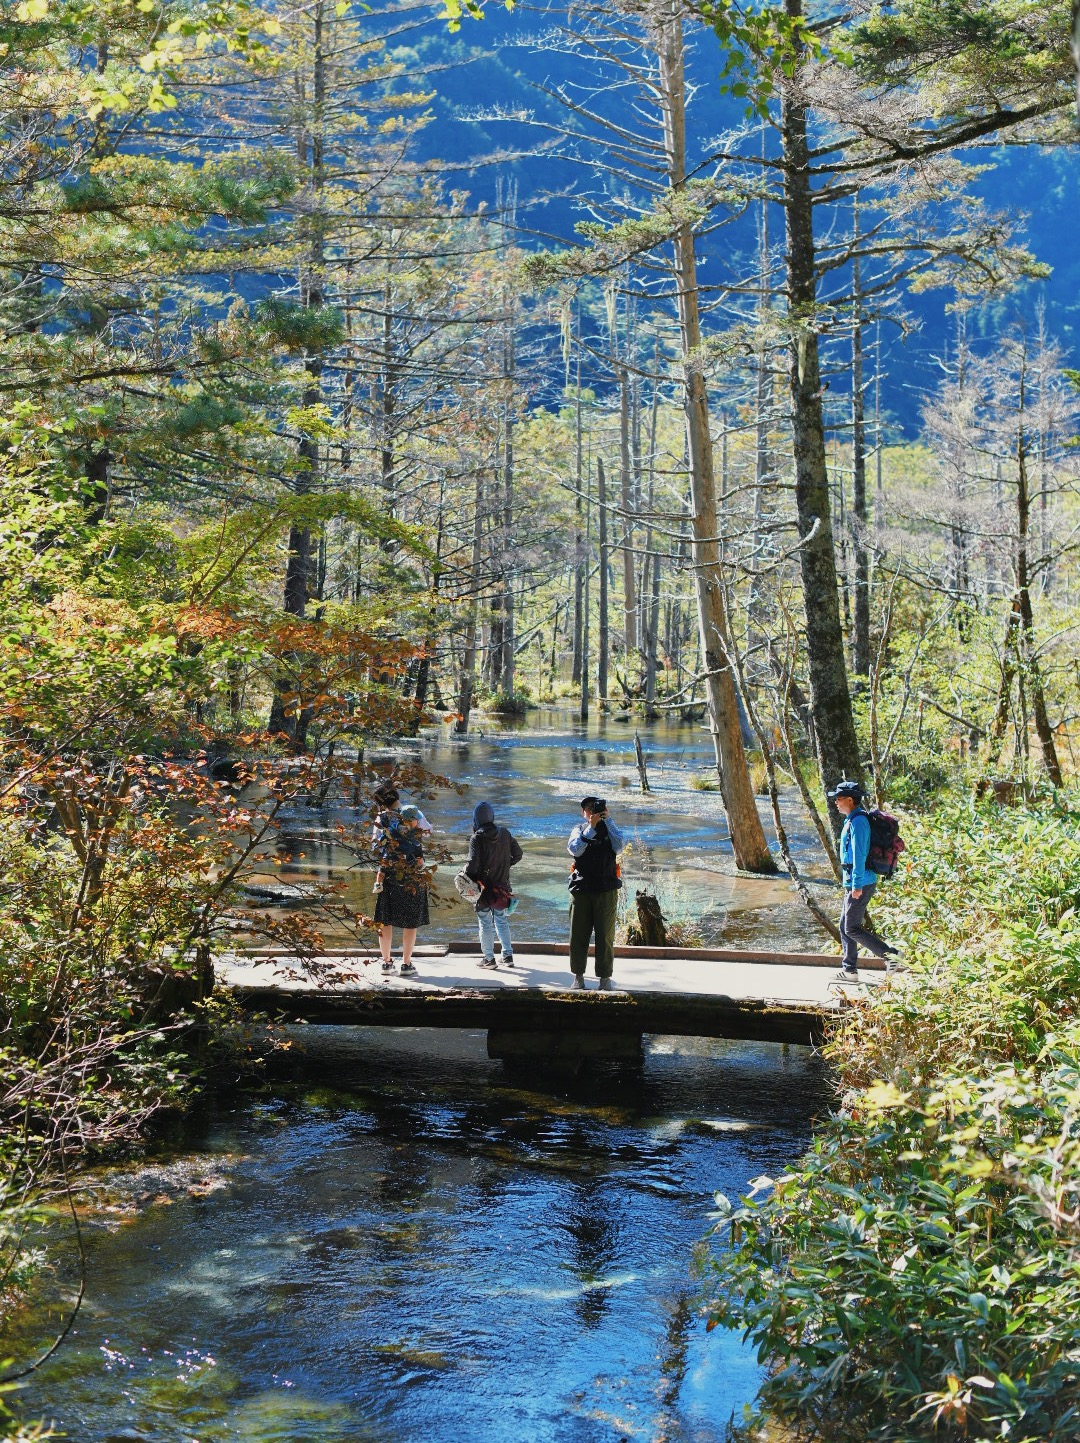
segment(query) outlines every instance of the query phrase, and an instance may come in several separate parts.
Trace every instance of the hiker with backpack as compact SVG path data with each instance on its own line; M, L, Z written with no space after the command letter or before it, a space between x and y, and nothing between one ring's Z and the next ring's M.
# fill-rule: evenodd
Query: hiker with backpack
M482 957L478 965L490 971L497 968L494 952L496 933L501 945L501 958L503 967L513 969L514 962L508 915L515 904L510 881L510 869L522 859L522 849L507 828L495 825L493 807L487 802L481 802L474 809L468 859L463 870L465 877L478 885L480 890L473 904L477 914Z
M374 918L377 925L383 973L393 972L392 933L395 926L402 929L402 959L399 971L402 975L415 976L417 972L412 960L417 928L429 923L428 880L424 865L423 836L433 829L417 806L401 807L398 789L386 782L376 790L373 797L377 807L372 834L373 847L380 861L374 889L377 897Z
M842 948L842 967L836 977L844 983L858 982L858 947L863 946L875 956L888 960L899 952L864 925L867 908L880 877L891 875L903 845L896 820L878 811L868 813L864 809L862 788L858 782L843 780L827 794L845 820L840 837L840 855L844 892L844 901L839 926ZM888 962L887 971L895 970L896 963Z

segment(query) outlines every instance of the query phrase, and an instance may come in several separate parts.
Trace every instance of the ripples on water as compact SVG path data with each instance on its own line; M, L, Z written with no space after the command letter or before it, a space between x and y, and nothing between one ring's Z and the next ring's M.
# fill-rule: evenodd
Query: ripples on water
M73 1336L31 1383L19 1406L31 1416L49 1415L77 1443L316 1440L320 1443L617 1443L719 1443L732 1412L753 1398L758 1372L750 1352L732 1335L704 1332L691 1263L716 1190L737 1195L755 1175L781 1169L805 1147L813 1111L825 1100L818 1064L804 1048L653 1038L639 1072L596 1066L575 1080L536 1087L486 1060L483 1033L311 1029L296 1043L305 1049L302 1072L277 1084L274 1099L214 1117L189 1152L105 1180L104 1199L160 1198L133 1208L89 1212L89 1292ZM54 1321L42 1303L28 1332L41 1336Z

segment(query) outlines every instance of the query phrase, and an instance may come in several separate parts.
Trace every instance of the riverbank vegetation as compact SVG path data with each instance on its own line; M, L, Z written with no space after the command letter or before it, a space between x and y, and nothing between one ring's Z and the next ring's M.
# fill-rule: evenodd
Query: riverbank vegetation
M1080 1412L1077 1310L1080 1282L1080 819L1046 799L1041 809L1016 814L954 802L910 828L912 880L874 904L883 928L906 939L910 973L847 1009L827 1048L844 1095L839 1112L820 1125L813 1149L789 1175L766 1180L719 1224L710 1320L747 1330L768 1367L761 1403L796 1438L841 1440L934 1438L1054 1440L1074 1437Z
M1045 308L1038 244L985 197L985 170L1002 142L1075 154L1070 5L991 0L828 9L586 5L556 15L540 49L557 68L529 155L489 142L484 156L442 155L432 140L446 21L403 6L22 0L0 14L0 236L0 1121L0 1309L36 1261L24 1227L87 1152L129 1147L160 1110L184 1106L222 1028L208 1010L214 950L236 925L269 927L306 965L318 951L320 907L362 936L368 921L330 893L282 920L245 915L243 887L289 809L352 808L339 839L362 852L377 741L437 725L464 739L482 707L506 713L558 699L576 715L707 720L735 863L757 876L779 866L755 793L806 807L829 855L823 790L846 773L905 811L912 881L876 909L910 939L913 979L854 1009L831 1046L852 1103L807 1167L900 1181L895 1228L922 1216L939 1189L964 1196L941 1266L976 1269L965 1306L997 1348L999 1311L974 1241L1030 1237L1032 1278L1069 1253L1072 1199L1048 1148L1055 1125L1067 1155L1072 1029L1078 490L1076 372ZM837 1429L839 1384L887 1427L1019 1426L1025 1388L1044 1426L1066 1427L1036 1375L1052 1367L1061 1398L1072 1387L1037 1310L1064 1306L1064 1274L1035 1289L1015 1358L976 1347L947 1373L939 1345L885 1369L883 1333L841 1365L814 1351L822 1321L787 1322L781 1297L800 1255L799 1207L826 1207L827 1189L790 1184L740 1219L744 1265L715 1315L735 1322L737 1297L771 1357L793 1350L770 1386L778 1411ZM888 340L914 331L916 296L939 287L951 306L947 347L921 374ZM571 206L574 243L537 238L534 207ZM593 179L543 195L527 186L541 162L582 173ZM726 97L723 127L696 122L702 80ZM957 1151L998 1088L1003 1119ZM468 192L464 171L498 171L491 195ZM398 766L396 779L423 791L423 767ZM927 1176L907 1164L923 1136ZM760 1270L774 1245L790 1262Z

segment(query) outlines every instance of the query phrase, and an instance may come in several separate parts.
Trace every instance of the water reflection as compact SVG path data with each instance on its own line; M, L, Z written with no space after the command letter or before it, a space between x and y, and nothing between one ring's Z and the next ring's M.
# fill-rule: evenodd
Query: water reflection
M580 1291L575 1303L575 1311L584 1327L594 1329L600 1325L607 1309L609 1291L614 1285L610 1275L614 1266L619 1230L610 1214L616 1204L599 1189L591 1179L577 1181L571 1189L565 1228L569 1237L573 1270L580 1285Z
M275 1082L273 1098L211 1120L195 1152L159 1166L179 1178L217 1171L224 1185L200 1197L174 1187L173 1202L87 1218L90 1291L74 1335L31 1383L22 1403L33 1414L46 1414L81 1443L128 1437L167 1443L309 1439L319 1443L456 1443L462 1434L492 1443L614 1443L615 1438L721 1443L727 1417L755 1391L758 1367L736 1337L704 1333L689 1263L716 1189L738 1193L754 1175L784 1167L801 1149L824 1091L817 1061L804 1049L651 1038L641 1072L629 1083L610 1068L538 1089L519 1086L485 1056L483 1034L311 1029L294 1035L304 1068ZM43 1297L23 1337L5 1345L23 1354L56 1323ZM113 1203L145 1191L146 1178L113 1176L106 1193Z

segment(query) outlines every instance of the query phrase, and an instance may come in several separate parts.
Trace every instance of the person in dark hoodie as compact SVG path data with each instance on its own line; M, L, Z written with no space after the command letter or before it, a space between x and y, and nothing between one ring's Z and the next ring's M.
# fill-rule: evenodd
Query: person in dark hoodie
M497 968L494 952L496 933L501 944L503 967L514 968L508 910L513 897L510 881L510 868L522 859L523 851L507 828L495 825L493 808L488 802L481 802L474 811L468 859L464 868L465 874L481 887L480 895L474 905L477 913L482 956L479 967L492 970Z

